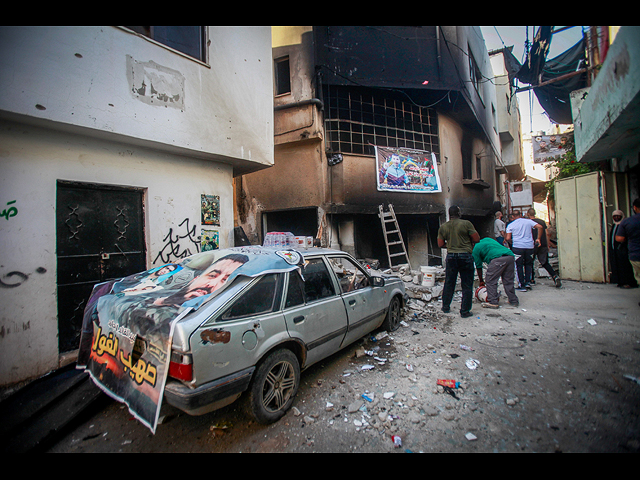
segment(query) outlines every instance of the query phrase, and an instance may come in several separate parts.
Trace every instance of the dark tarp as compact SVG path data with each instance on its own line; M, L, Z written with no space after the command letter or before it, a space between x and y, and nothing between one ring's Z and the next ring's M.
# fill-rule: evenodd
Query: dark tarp
M543 69L550 46L551 40L551 26L541 26L537 32L524 64L518 73L518 78L521 82L531 84L537 84L539 76Z
M551 27L540 27L524 65L521 65L508 48L503 49L505 65L511 83L515 80L535 86L540 83L546 82L578 70L585 59L584 39L582 39L567 51L548 61L545 60L550 46L551 36ZM533 88L539 103L553 122L561 124L573 124L570 101L570 92L585 87L587 79L586 72L540 87Z
M559 124L569 124L573 123L570 100L570 92L587 87L587 73L582 73L541 87L533 88L540 104L552 121ZM584 39L581 39L576 45L553 59L547 61L543 70L540 83L577 71L585 59L585 52Z

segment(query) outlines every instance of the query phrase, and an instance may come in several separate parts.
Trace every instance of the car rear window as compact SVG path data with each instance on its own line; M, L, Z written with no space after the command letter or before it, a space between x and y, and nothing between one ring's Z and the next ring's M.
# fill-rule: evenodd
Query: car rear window
M241 295L221 317L222 321L232 320L237 318L271 312L275 309L277 295L280 289L278 287L278 280L279 274L269 274L264 276L247 291Z

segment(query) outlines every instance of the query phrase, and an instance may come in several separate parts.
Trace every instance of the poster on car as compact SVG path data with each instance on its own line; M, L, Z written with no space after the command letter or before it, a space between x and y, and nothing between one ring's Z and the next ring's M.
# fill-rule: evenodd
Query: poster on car
M437 193L442 191L435 153L431 152L411 149L382 147L375 146L377 174L377 190L382 191L387 191L421 193Z
M549 135L537 135L532 137L532 146L534 163L542 163L559 160L566 152L572 150L574 147L574 134L572 130L561 134Z
M275 256L266 254L263 247L248 246L202 252L183 259L176 263L168 264L120 279L108 281L95 286L85 309L76 368L87 370L95 384L111 397L127 405L131 413L155 434L164 390L169 371L174 324L193 311L200 308L226 288L239 274L252 277L265 273L291 271L300 267L301 255L296 252L280 252Z

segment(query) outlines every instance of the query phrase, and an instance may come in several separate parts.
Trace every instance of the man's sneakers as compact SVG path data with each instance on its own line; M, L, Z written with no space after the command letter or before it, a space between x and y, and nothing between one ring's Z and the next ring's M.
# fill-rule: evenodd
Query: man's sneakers
M483 304L482 302L482 306L483 308L498 309L499 307L499 305L495 304L491 304L491 303L484 302Z
M516 288L517 291L522 292L527 292L527 288L523 287L519 286L521 287Z
M562 284L559 276L555 276L553 279L555 283L556 288L561 288Z

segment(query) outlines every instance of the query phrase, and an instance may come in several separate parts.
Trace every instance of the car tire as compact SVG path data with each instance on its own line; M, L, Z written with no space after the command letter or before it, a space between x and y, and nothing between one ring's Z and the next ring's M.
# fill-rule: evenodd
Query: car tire
M400 325L401 317L401 304L400 300L398 296L394 296L390 302L388 311L385 319L382 326L386 331L392 332L398 329Z
M290 350L282 349L273 352L262 361L256 370L249 391L249 406L251 413L258 423L265 424L273 423L281 418L292 405L300 383L300 368L298 359Z

